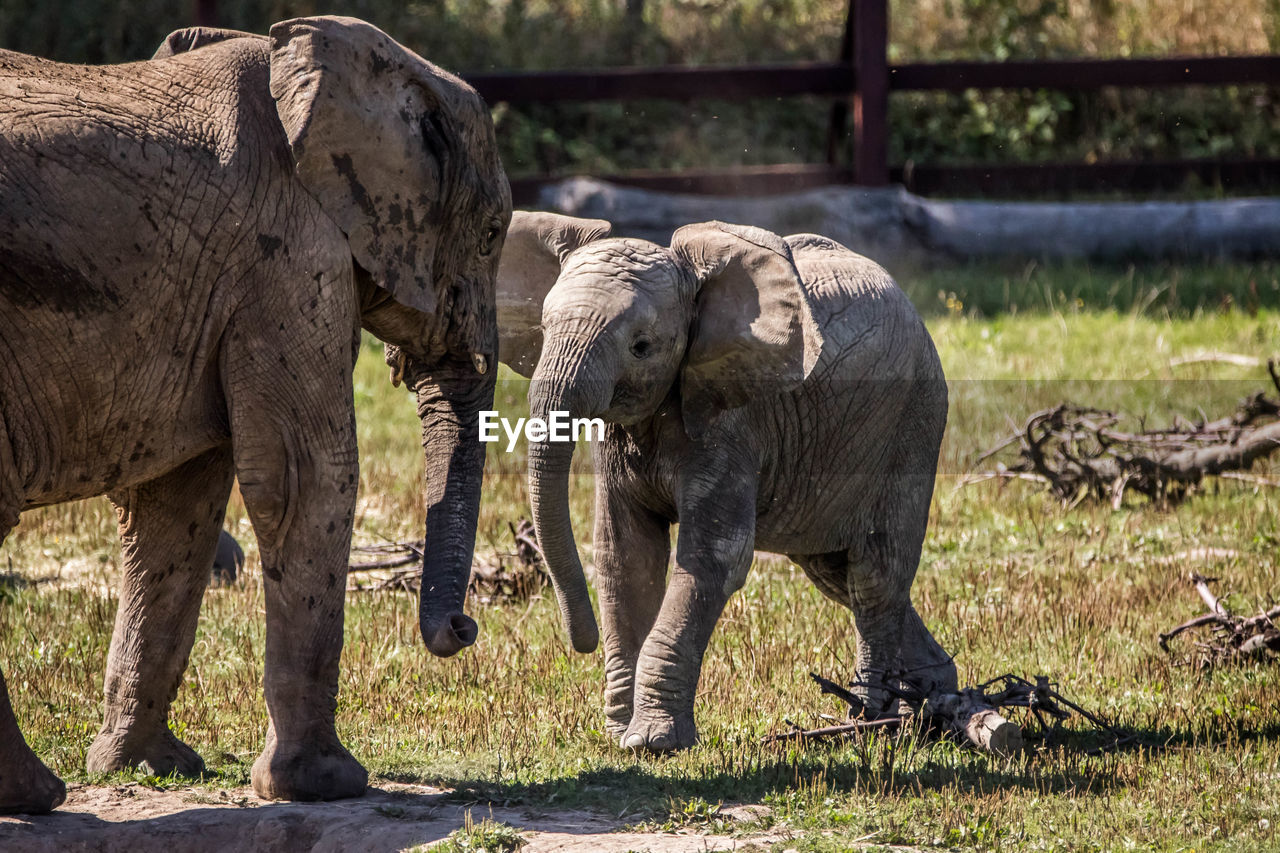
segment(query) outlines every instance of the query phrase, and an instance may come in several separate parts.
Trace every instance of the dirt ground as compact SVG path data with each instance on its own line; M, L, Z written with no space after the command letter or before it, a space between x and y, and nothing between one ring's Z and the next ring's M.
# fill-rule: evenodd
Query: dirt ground
M445 791L429 787L391 784L371 789L363 798L319 804L276 803L259 800L249 788L218 791L192 789L158 790L132 784L115 787L75 786L69 789L66 803L49 816L0 817L0 852L50 853L158 851L192 853L211 851L300 851L358 853L383 853L439 841L463 825L468 810L476 823L488 818L520 828L528 842L524 853L652 851L662 853L765 849L790 837L784 830L739 838L696 833L628 832L617 820L584 811L554 811L467 805L448 800ZM740 820L753 820L763 807L741 806L723 811Z

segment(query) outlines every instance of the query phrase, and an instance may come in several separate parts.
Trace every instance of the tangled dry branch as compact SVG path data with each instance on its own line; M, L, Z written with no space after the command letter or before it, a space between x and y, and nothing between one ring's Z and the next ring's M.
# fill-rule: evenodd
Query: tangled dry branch
M1189 577L1209 612L1159 635L1160 647L1171 654L1170 641L1181 634L1195 629L1208 628L1209 639L1194 642L1197 658L1188 658L1186 662L1196 662L1204 669L1223 663L1252 659L1271 659L1280 652L1280 606L1276 606L1249 617L1234 616L1209 588L1209 584L1218 580L1193 573Z
M917 726L925 733L936 736L959 736L978 749L1003 756L1013 755L1023 748L1022 728L1005 718L1001 712L1017 708L1025 709L1038 723L1040 736L1045 737L1058 730L1062 723L1076 713L1112 738L1104 749L1112 749L1133 738L1118 731L1103 719L1064 697L1047 676L1037 676L1033 682L1012 674L1006 674L973 687L950 693L925 694L909 688L890 687L909 710L907 714L806 730L787 720L793 730L764 737L764 742L845 738L872 731L898 731ZM810 674L823 694L836 696L848 705L851 714L862 714L864 704L848 689L815 673ZM851 687L861 686L857 681Z
M1033 414L1022 429L982 455L979 464L1015 444L1019 449L1017 462L966 478L965 485L990 479L1023 479L1043 484L1064 501L1073 503L1088 498L1107 501L1118 508L1126 491L1137 492L1163 505L1180 501L1207 476L1241 476L1257 462L1280 447L1280 400L1260 391L1243 400L1234 414L1215 420L1196 423L1177 418L1170 428L1129 432L1118 428L1121 418L1112 412L1067 403ZM1267 364L1274 387L1280 392L1280 380L1275 359ZM1276 482L1251 478L1262 485L1280 485Z
M473 564L468 593L477 598L480 603L489 603L496 600L527 600L550 582L532 522L523 519L517 524L508 522L514 548L512 552L495 554L491 560L478 560ZM374 556L378 558L350 564L350 572L391 571L386 575L356 588L362 591L376 591L392 589L417 590L420 583L420 568L417 564L422 560L425 540L356 547L354 552Z

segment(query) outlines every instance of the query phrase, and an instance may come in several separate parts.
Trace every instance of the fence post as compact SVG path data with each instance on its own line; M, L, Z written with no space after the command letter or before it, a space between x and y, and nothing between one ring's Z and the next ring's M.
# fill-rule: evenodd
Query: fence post
M832 166L838 165L845 150L848 121L852 97L852 92L849 98L839 98L832 104L829 123L826 155L828 164ZM852 67L853 57L853 23L855 10L858 0L848 0L848 3L838 58L838 62Z
M888 128L888 94L889 78L887 56L888 16L888 0L853 0L853 57L855 88L852 99L855 183L868 186L885 186L888 182L887 144Z

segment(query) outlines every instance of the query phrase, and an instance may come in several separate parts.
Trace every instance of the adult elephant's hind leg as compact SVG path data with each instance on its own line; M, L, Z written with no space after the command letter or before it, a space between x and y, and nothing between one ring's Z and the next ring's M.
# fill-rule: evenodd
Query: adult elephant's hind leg
M204 454L156 480L110 495L117 509L124 562L122 589L104 680L105 712L102 728L88 751L86 763L90 772L108 772L140 767L155 775L200 775L205 763L195 751L172 734L168 726L169 709L178 691L194 641L199 609L208 579L232 481L231 448L220 448Z
M0 671L0 814L28 813L41 814L51 811L65 800L66 785L43 764L25 742L13 711L2 671ZM0 544L17 524L22 503L20 488L6 436L0 430Z
M66 792L65 784L43 764L25 742L13 713L2 671L0 674L0 814L42 814L51 811L64 801Z
M229 390L236 474L260 546L266 603L266 655L263 686L270 720L265 748L252 767L252 786L263 799L326 800L362 795L367 786L367 772L341 744L334 727L340 656L343 642L343 609L358 478L352 380L352 350L319 336L309 342L300 337L285 356L243 348L227 372L237 380Z

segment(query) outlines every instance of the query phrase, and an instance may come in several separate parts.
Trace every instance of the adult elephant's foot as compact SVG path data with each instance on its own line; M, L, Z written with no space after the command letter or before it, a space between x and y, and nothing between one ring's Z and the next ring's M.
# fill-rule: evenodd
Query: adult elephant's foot
M101 731L90 747L86 759L86 767L91 772L112 772L140 768L155 776L178 775L188 777L199 777L205 773L205 762L198 753L171 733L166 725L162 729L143 732Z
M66 784L44 765L29 748L23 744L16 750L17 756L6 756L0 768L0 814L46 814L64 802L66 795Z
M254 763L251 774L252 785L258 797L274 800L307 801L333 800L363 795L367 788L368 772L335 738L280 743L270 736L267 747Z
M649 709L636 712L620 741L621 747L629 749L645 749L652 752L668 752L688 748L694 745L697 739L696 727L691 713L673 715L659 709Z

